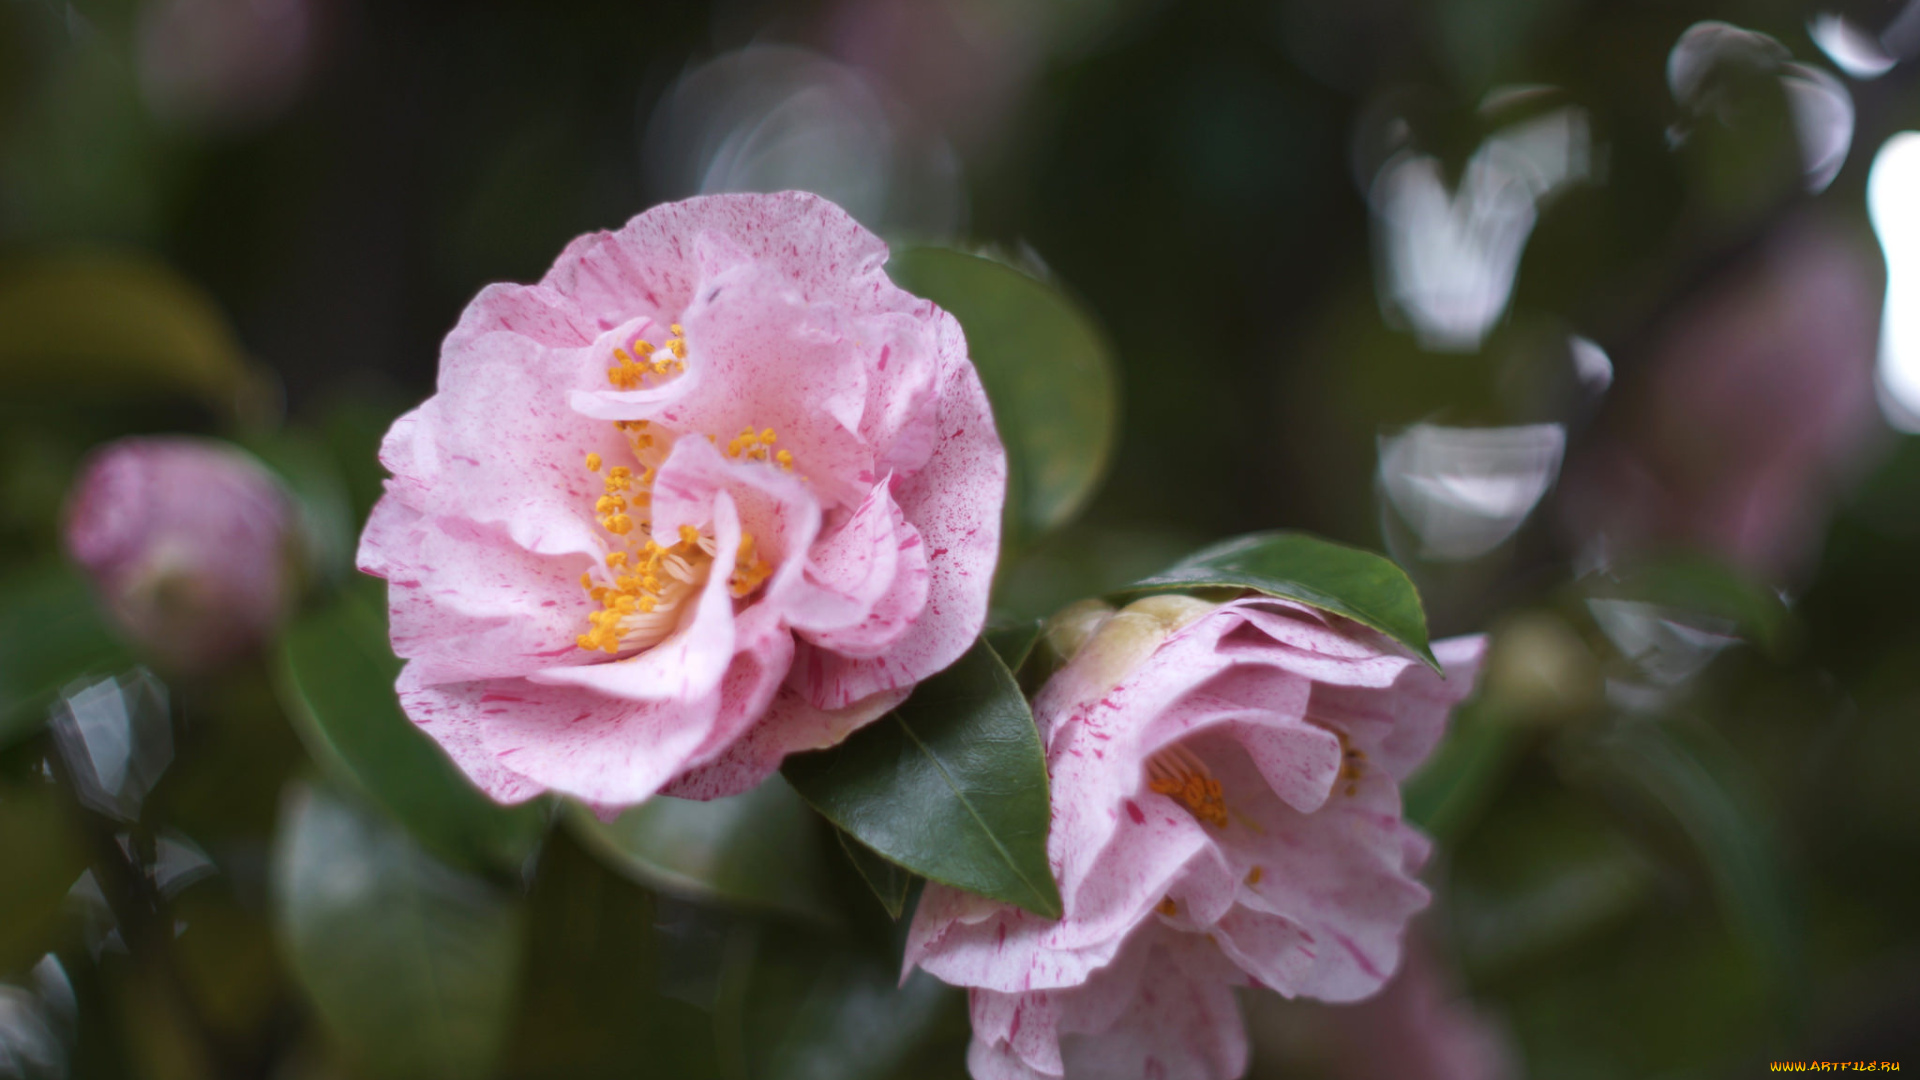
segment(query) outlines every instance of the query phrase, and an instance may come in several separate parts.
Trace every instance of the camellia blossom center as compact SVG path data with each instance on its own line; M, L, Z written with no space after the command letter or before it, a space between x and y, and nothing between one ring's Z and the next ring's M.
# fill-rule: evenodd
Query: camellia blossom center
M646 420L617 420L612 422L623 434L635 464L608 466L593 512L610 546L603 573L583 572L581 585L601 608L588 615L590 629L576 638L578 648L615 654L640 652L668 638L678 626L686 602L700 593L717 550L715 540L689 524L680 527L677 541L663 545L653 532L650 516L653 482L676 437ZM642 337L614 348L607 378L616 389L631 390L656 387L686 371L686 345L682 326L671 324L672 337L658 349ZM730 459L768 462L787 472L793 470L793 453L775 447L778 437L775 429L748 427L728 442L725 453ZM728 591L738 600L751 595L774 571L759 555L753 534L743 531ZM605 463L600 454L589 452L584 463L589 472L600 473ZM707 434L708 441L717 444L717 435Z
M1217 828L1225 828L1229 821L1221 783L1212 774L1204 762L1191 750L1177 744L1150 756L1147 763L1150 790L1173 798L1183 803L1196 819Z

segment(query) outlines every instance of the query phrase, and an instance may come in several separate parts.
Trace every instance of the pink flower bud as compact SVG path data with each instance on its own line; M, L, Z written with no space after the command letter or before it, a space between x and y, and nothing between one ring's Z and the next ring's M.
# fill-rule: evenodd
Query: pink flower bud
M273 476L249 455L219 442L185 437L127 438L96 451L70 492L65 515L65 545L70 556L88 572L105 605L124 631L164 667L184 673L213 669L257 647L282 622L293 594L293 506Z

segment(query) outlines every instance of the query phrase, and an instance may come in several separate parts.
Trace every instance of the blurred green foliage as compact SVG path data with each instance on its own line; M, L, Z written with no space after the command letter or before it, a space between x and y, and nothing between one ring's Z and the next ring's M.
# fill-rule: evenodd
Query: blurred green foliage
M990 44L950 87L899 38L892 67L859 57L856 30L885 6L828 0L670 5L309 3L296 89L280 113L204 127L157 108L147 35L164 0L0 0L0 975L65 1030L54 1076L957 1077L964 1074L965 996L896 970L918 872L1049 907L1034 804L966 819L968 783L1039 764L1019 725L1010 679L984 647L951 676L995 685L989 717L940 714L930 694L833 755L872 785L821 786L822 758L789 766L803 802L779 785L720 805L657 804L603 823L578 806L492 807L397 710L376 592L350 570L355 533L381 488L375 448L390 419L431 390L437 341L484 282L535 279L568 240L670 197L645 154L646 119L686 67L754 40L794 41L866 65L883 94L948 125L968 213L947 236L907 235L891 272L962 318L1011 450L1014 490L994 609L1008 628L1141 579L1222 536L1287 527L1374 549L1395 542L1378 483L1380 436L1409 424L1563 423L1570 463L1615 438L1649 437L1630 402L1652 384L1663 330L1797 221L1858 234L1867 157L1890 132L1920 124L1913 63L1848 87L1857 113L1849 162L1818 198L1806 192L1788 105L1771 82L1711 123L1684 114L1665 81L1668 52L1689 24L1719 18L1771 34L1800 62L1821 63L1806 21L1827 6L1878 28L1894 6L1781 0L1608 4L1585 0L1251 0L968 5ZM1503 1019L1530 1076L1743 1076L1775 1057L1913 1058L1920 896L1920 448L1878 430L1872 451L1836 473L1834 503L1800 509L1820 541L1800 566L1766 571L1699 549L1594 554L1553 493L1496 551L1463 565L1404 558L1435 634L1492 630L1485 690L1405 793L1408 814L1436 836L1435 913L1420 924L1480 1008ZM110 820L75 801L45 716L63 687L137 664L57 550L61 497L87 449L127 433L218 433L261 456L301 499L312 570L304 611L264 658L172 689L173 761L134 822ZM1540 208L1507 310L1477 352L1434 355L1382 314L1372 186L1399 130L1459 185L1477 148L1516 117L1490 91L1538 86L1585 111L1596 152L1593 174ZM1256 1077L1338 1071L1284 1038L1261 1039ZM1613 386L1585 388L1565 357L1569 332L1606 347ZM880 827L943 798L959 831L913 838ZM162 842L190 841L217 873L170 879ZM47 957L65 974L75 1022L32 981ZM1384 627L1417 648L1404 595Z

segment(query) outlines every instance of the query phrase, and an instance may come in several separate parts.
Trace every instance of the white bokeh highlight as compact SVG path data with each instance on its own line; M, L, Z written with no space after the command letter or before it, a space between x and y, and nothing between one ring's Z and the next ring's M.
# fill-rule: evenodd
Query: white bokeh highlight
M1419 557L1435 561L1462 561L1486 555L1514 534L1557 479L1565 447L1565 430L1559 423L1495 428L1459 428L1417 423L1396 436L1381 438L1379 481L1389 503L1420 541Z
M1867 187L1868 210L1887 263L1887 286L1875 382L1882 411L1891 425L1907 433L1920 433L1920 131L1896 133L1879 149L1870 172Z

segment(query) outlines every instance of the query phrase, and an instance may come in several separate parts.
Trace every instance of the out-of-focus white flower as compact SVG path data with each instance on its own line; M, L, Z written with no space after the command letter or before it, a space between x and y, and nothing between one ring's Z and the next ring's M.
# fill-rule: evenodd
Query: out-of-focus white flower
M1557 478L1565 445L1565 429L1557 423L1498 428L1452 428L1419 423L1396 436L1381 439L1379 478L1388 500L1421 540L1421 557L1443 561L1460 561L1486 554L1513 535Z

